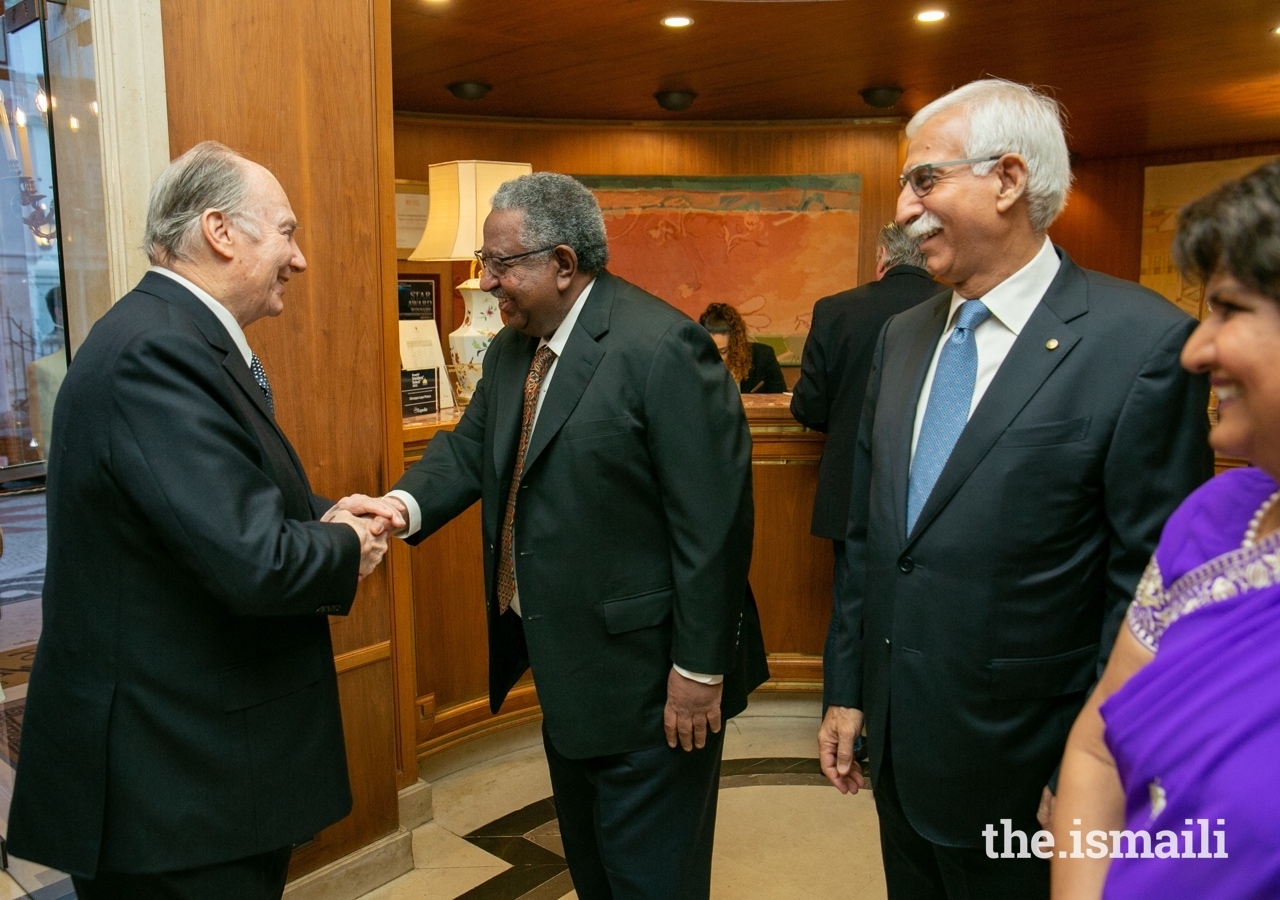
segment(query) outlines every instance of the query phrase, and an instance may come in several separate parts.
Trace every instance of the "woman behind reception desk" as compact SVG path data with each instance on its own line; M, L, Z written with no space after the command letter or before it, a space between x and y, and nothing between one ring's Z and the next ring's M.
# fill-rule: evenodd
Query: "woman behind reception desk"
M784 393L786 389L784 378L774 350L766 344L751 341L747 332L745 322L735 308L728 304L713 303L708 305L699 320L715 341L721 355L742 393Z

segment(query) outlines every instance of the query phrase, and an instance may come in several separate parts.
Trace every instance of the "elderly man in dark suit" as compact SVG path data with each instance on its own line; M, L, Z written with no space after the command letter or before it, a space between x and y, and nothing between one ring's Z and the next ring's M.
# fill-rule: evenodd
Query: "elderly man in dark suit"
M756 610L745 598L753 527L749 436L739 393L707 332L676 309L604 270L608 257L603 218L591 192L566 175L537 173L505 183L496 193L484 229L482 288L495 295L508 324L488 348L478 389L456 429L433 438L424 455L383 500L350 497L339 506L406 522L410 543L420 540L481 499L488 613L491 703L494 712L525 669L532 668L544 717L544 740L569 870L581 900L693 900L708 897L723 721L746 707L746 693L766 677Z
M897 221L920 240L930 271L954 290L890 319L878 342L858 438L850 514L850 582L837 599L826 652L828 709L819 735L823 771L844 792L863 785L850 748L865 719L889 893L892 898L1047 898L1048 860L1031 853L991 859L984 830L1035 832L1038 806L1059 762L1068 731L1111 647L1125 609L1169 512L1211 473L1206 414L1207 382L1180 369L1178 352L1196 323L1150 290L1078 268L1044 233L1065 204L1071 170L1056 102L1028 88L998 79L969 84L923 108L911 122Z
M832 540L834 553L833 585L838 593L848 575L845 544L856 435L878 333L889 318L941 293L943 286L929 277L919 243L894 222L881 227L878 238L875 281L819 300L814 307L810 331L804 346L800 377L794 389L790 407L795 418L805 426L827 434L821 458L811 522L811 535Z
M269 383L242 330L260 317L281 314L286 282L307 265L294 237L297 224L284 191L269 171L214 143L202 143L172 163L153 188L144 238L154 268L94 326L70 367L55 408L48 483L49 539L42 633L34 661L10 820L9 852L69 872L81 900L265 900L282 894L291 847L347 814L351 803L328 619L350 610L359 578L373 570L385 551L383 526L336 512L328 525L316 520L331 504L313 494L298 459L276 422Z

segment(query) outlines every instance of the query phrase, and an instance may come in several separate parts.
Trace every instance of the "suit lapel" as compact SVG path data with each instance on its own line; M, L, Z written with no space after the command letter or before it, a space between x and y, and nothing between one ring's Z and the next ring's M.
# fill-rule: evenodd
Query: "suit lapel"
M538 339L513 332L511 339L501 345L499 358L495 362L493 391L486 391L493 405L494 439L494 464L500 480L506 481L513 469L522 422L524 384L538 344Z
M908 542L912 543L939 513L1021 411L1080 340L1080 334L1066 323L1088 311L1087 283L1079 269L1059 250L1062 260L1058 273L1016 340L960 436L923 509ZM905 490L900 504L905 510Z
M597 278L565 346L564 352L558 360L531 438L524 462L524 471L528 472L546 447L563 426L581 398L605 352L597 342L597 338L607 331L609 314L616 290L616 281L603 271Z
M906 535L906 508L911 456L911 446L916 409L930 362L946 324L952 293L947 291L930 301L932 308L927 328L919 329L907 338L908 343L902 354L893 354L901 362L896 364L886 356L885 367L881 380L881 397L877 403L877 410L893 411L889 444L892 449L889 462L896 520L895 532L901 542Z
M137 289L162 299L183 311L208 343L222 357L222 365L233 381L258 412L285 451L291 467L300 485L301 494L293 490L295 502L301 502L305 509L312 510L310 486L300 461L267 405L265 397L231 336L212 311L183 285L164 275L148 272L139 284ZM264 452L270 453L270 448L263 445ZM280 485L282 492L289 486Z

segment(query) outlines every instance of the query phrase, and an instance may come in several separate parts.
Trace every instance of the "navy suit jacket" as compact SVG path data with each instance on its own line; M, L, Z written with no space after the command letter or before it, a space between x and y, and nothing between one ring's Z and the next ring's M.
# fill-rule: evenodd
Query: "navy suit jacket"
M846 531L853 472L854 447L874 349L881 329L889 318L939 294L945 287L930 278L925 270L911 266L892 266L881 279L819 300L814 307L810 331L803 350L800 375L789 408L799 423L828 435L821 458L811 523L812 535L843 541Z
M1181 369L1178 354L1197 323L1161 297L1135 284L1081 269L1059 250L1062 266L967 423L911 534L905 524L912 433L917 402L929 364L947 321L949 293L890 319L879 339L859 430L847 547L850 569L847 590L835 600L824 661L827 703L864 709L874 783L889 753L902 806L919 834L949 846L981 846L983 826L1007 817L1032 829L1039 796L1059 762L1068 732L1107 656L1168 514L1213 471L1207 439L1207 379Z
M41 634L31 677L10 819L9 852L87 878L99 871L156 872L198 867L275 850L307 839L348 812L351 804L327 613L345 614L353 602L359 569L359 539L351 527L314 521L330 504L312 494L302 467L230 336L212 312L186 288L163 275L150 273L94 326L69 368L55 407L48 475L48 553Z

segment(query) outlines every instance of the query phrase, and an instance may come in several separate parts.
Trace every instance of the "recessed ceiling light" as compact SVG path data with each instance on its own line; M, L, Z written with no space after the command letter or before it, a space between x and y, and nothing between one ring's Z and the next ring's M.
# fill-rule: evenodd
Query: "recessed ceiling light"
M1273 34L1280 35L1280 25L1273 30Z
M684 28L694 23L691 17L679 15L674 15L663 18L660 22L664 25L671 28Z
M925 23L934 23L942 20L946 18L948 14L942 10L934 9L932 10L926 10L919 13L915 17L918 22Z

